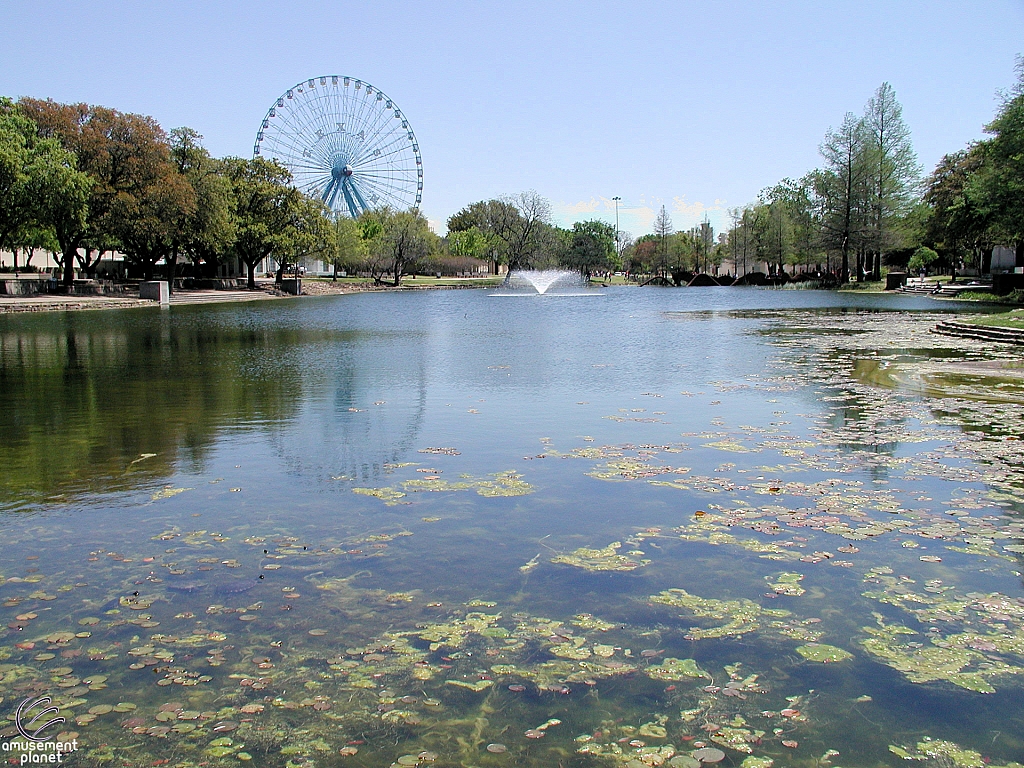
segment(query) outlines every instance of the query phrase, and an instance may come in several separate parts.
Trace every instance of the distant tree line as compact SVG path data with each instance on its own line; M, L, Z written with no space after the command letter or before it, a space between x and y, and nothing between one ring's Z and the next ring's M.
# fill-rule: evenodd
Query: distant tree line
M847 113L838 128L830 128L819 148L824 164L798 180L786 179L762 191L754 204L731 210L731 227L715 248L713 261L731 260L740 274L764 264L769 273L783 271L787 265L833 274L839 281L880 279L882 266L922 269L940 265L954 272L964 266L987 272L993 246L1000 245L1015 249L1017 266L1024 266L1024 58L1018 58L1016 85L1004 96L994 120L984 128L991 137L945 156L930 176L924 179L893 87L884 82L868 102L862 115Z
M376 210L365 213L358 221L333 216L323 203L296 190L285 167L262 158L212 158L202 144L202 136L190 128L176 128L168 134L151 118L95 106L23 98L17 102L0 98L0 248L28 262L37 248L53 252L65 284L71 286L76 270L94 276L103 255L119 251L144 280L152 278L159 264L172 283L182 264L189 264L191 275L215 277L225 260L236 258L247 267L249 288L255 288L255 270L265 258L275 259L279 277L293 266L317 259L341 269L366 272L379 281L389 279L398 284L406 273L442 251L440 242L417 211Z
M495 274L503 264L509 270L559 268L571 269L586 277L620 268L614 227L599 220L577 222L570 230L551 224L550 203L535 192L529 191L490 200L472 203L449 218L447 242L450 252L489 261Z
M344 272L398 285L405 276L422 272L469 272L486 263L491 270L562 267L589 276L620 270L679 281L687 273L715 271L727 260L740 275L764 265L770 274L796 265L843 280L879 279L882 266L964 265L984 270L994 244L1016 248L1016 263L1024 267L1024 59L1018 59L1016 84L1004 97L985 139L946 156L925 180L892 86L882 83L859 116L848 112L838 127L829 130L819 148L824 164L797 180L785 179L761 192L756 203L732 210L729 229L717 235L709 220L677 233L664 206L654 220L654 232L635 239L600 220L577 222L570 230L552 224L549 201L532 191L472 203L449 218L447 237L437 237L419 211L370 210L356 219L334 216L323 203L296 190L285 167L262 158L212 158L195 130L180 127L166 133L152 118L84 104L62 104L49 100L0 98L0 248L29 263L38 248L53 252L65 284L71 286L76 270L94 276L102 256L118 250L144 280L158 270L172 282L184 264L191 276L215 277L229 258L245 264L251 289L258 266L270 257L278 264L278 279L293 266L317 260Z

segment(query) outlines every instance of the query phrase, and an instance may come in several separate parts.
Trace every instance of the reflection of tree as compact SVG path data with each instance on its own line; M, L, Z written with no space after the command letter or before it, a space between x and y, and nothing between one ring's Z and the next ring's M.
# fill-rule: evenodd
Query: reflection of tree
M269 423L291 417L303 384L296 361L301 346L311 341L305 331L261 325L235 327L237 317L206 308L203 312L159 313L146 311L60 314L0 320L0 389L3 393L4 418L0 422L0 502L38 498L53 494L131 488L141 472L150 477L166 476L178 456L200 463L222 427L233 422ZM158 455L134 465L130 463L146 452Z

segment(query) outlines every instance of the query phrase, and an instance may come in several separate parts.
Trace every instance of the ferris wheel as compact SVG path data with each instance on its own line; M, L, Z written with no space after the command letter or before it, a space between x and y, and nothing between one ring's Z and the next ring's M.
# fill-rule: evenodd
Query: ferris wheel
M255 142L254 155L279 161L292 173L294 185L307 194L320 199L334 212L355 218L364 211L385 206L400 210L419 207L423 188L422 161L417 140L407 119L392 99L366 82L345 76L324 76L300 82L280 96L266 114Z

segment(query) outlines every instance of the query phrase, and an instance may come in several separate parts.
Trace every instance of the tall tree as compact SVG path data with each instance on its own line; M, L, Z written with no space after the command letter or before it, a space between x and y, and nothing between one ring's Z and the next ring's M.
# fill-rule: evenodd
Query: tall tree
M52 100L25 99L19 100L19 107L36 125L40 136L54 138L75 155L77 169L91 177L87 218L68 215L64 204L55 204L52 224L61 249L65 284L70 286L74 276L74 262L82 258L78 251L83 244L104 241L122 225L117 203L121 195L138 197L144 187L160 174L159 169L167 160L166 138L162 130L152 118L84 104L63 105Z
M1017 82L1005 95L995 119L984 129L993 137L981 144L986 167L972 181L973 193L990 219L994 237L1003 243L1016 245L1016 266L1024 268L1024 55L1016 59Z
M533 190L492 200L473 203L449 218L448 225L449 231L465 231L474 226L489 237L495 271L501 263L507 264L509 270L528 269L553 247L552 232L544 226L550 223L550 203Z
M945 155L928 179L924 199L929 208L926 230L927 239L946 261L954 266L961 260L986 272L985 258L993 246L991 219L978 189L972 182L985 166L984 149L976 143L970 148Z
M140 169L135 182L127 189L121 191L111 203L109 229L118 239L126 259L141 269L143 280L151 280L157 263L164 260L170 268L169 278L173 284L173 270L184 233L188 231L197 216L197 203L194 189L171 161L169 148L165 146L165 151L146 169Z
M235 221L233 216L231 182L224 173L223 162L212 157L202 144L202 136L192 128L182 127L171 130L170 147L171 158L178 172L191 188L195 203L194 209L184 217L173 244L169 264L169 278L173 284L175 268L180 251L192 260L194 276L200 276L203 263L215 275L217 262L232 244L235 234Z
M392 211L385 209L377 212L381 225L380 233L370 241L369 246L371 257L380 270L380 275L374 278L377 282L381 282L385 274L391 274L394 286L399 286L403 277L415 269L439 248L439 239L430 229L425 217L418 211Z
M511 233L521 227L518 209L511 201L494 199L487 201L481 201L470 204L449 218L448 223L449 232L461 232L477 229L487 240L487 258L492 262L493 273L497 274L501 264L508 264L509 243L512 238Z
M340 270L344 270L348 273L355 272L366 257L366 245L357 221L347 216L336 216L333 221L333 237L330 241L331 250L329 261L333 268L333 275L332 279L336 281Z
M255 267L269 256L283 256L291 251L295 234L296 213L301 203L302 194L290 185L291 175L285 168L276 162L258 156L252 159L230 158L224 161L226 174L232 184L236 229L233 251L247 267L248 289L255 290Z
M668 265L668 238L674 231L671 219L663 204L654 221L654 233L658 240L660 260L663 265Z
M336 234L330 218L330 209L320 200L302 195L293 209L291 222L292 234L287 248L275 253L279 266L276 278L278 283L291 267L305 265L312 260L329 261L334 252L333 244Z
M615 227L599 220L576 222L569 236L569 241L562 257L562 265L570 269L578 271L588 281L595 271L617 268L618 264L615 251Z
M871 168L866 152L867 138L864 122L853 114L848 112L839 128L829 130L819 149L826 162L826 168L815 177L815 192L821 208L822 232L825 246L841 253L841 280L846 283L850 276L850 254L855 248L859 254L866 232L868 207L867 194Z
M902 108L891 85L884 81L866 105L863 123L867 140L867 156L870 167L870 240L868 244L873 257L870 269L874 280L880 279L881 260L884 253L896 244L892 219L906 213L916 198L921 171L910 137L910 131L902 117Z
M22 114L20 108L8 99L0 99L0 249L11 249L17 266L17 248L36 245L45 231L57 220L66 219L77 225L83 225L87 210L87 198L91 183L88 177L75 169L76 160L73 154L62 147L56 139L39 137L35 123Z

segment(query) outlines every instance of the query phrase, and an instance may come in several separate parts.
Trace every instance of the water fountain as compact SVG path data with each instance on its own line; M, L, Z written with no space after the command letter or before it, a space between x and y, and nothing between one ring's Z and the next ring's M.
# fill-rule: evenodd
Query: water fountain
M567 292L571 294L577 294L587 287L582 277L578 272L556 269L545 270L516 270L509 273L502 286L503 289L511 289L517 293L525 291L543 295L553 288L553 293L563 294Z

